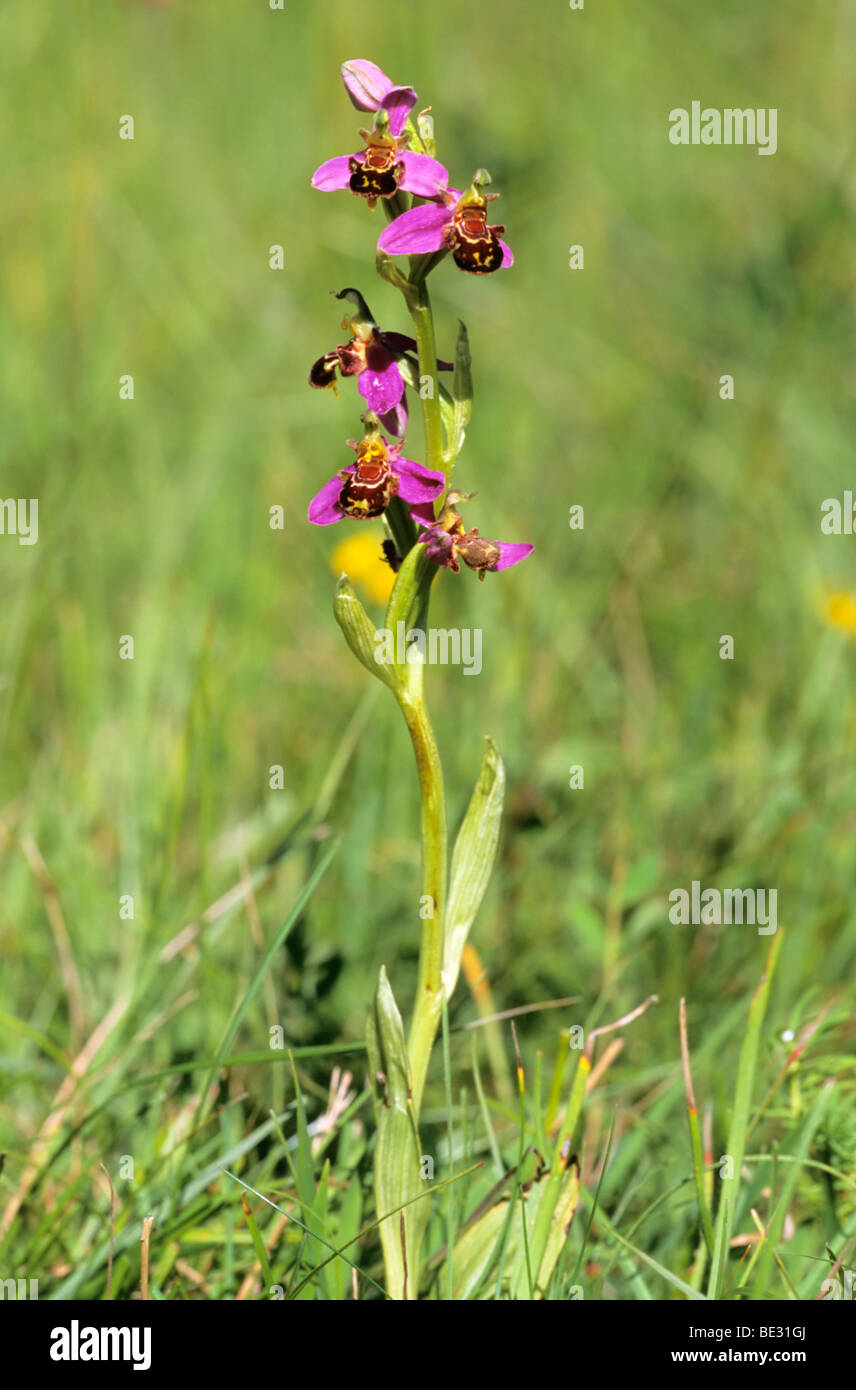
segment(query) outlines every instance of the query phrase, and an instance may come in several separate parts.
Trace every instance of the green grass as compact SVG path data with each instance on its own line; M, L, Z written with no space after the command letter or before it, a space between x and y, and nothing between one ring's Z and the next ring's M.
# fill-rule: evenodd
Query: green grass
M416 981L419 804L407 735L393 702L353 660L332 617L334 535L304 523L307 500L348 457L342 441L360 429L350 382L336 399L305 386L310 362L341 339L331 289L358 285L383 326L406 331L400 298L372 272L382 213L309 189L312 169L351 146L358 124L337 76L343 58L370 56L434 107L440 154L458 182L487 165L517 259L514 270L481 282L443 264L432 279L440 355L452 355L459 316L469 327L476 399L458 477L483 534L536 542L535 556L506 576L441 575L435 623L483 628L484 674L431 668L426 684L457 832L489 734L507 766L506 810L497 868L472 934L499 1011L573 995L579 1003L515 1019L525 1086L520 1109L510 1027L465 1029L479 1014L463 980L450 1006L447 1050L436 1045L420 1130L434 1169L423 1296L448 1297L457 1277L443 1250L497 1186L469 1296L530 1296L533 1253L519 1179L532 1146L550 1163L554 1066L563 1113L579 1062L562 1029L606 1025L656 993L660 1001L615 1036L623 1046L582 1104L571 1142L582 1163L578 1208L545 1290L550 1298L639 1299L687 1296L809 1298L856 1233L854 1091L854 639L822 621L822 594L855 588L851 538L820 535L820 502L852 486L852 18L836 7L784 4L628 7L464 7L296 7L80 2L71 28L47 0L7 0L0 14L0 77L4 92L0 369L3 497L39 498L39 544L0 535L0 826L2 997L0 1020L0 1214L21 1197L0 1246L0 1275L38 1277L40 1297L106 1298L111 1215L104 1163L117 1191L111 1294L126 1300L140 1287L140 1222L152 1214L150 1293L159 1298L352 1297L378 1297L383 1280L371 1177L374 1131L362 1038L381 963L405 1012ZM762 1017L752 1005L770 944L748 927L672 927L667 894L691 883L776 888L783 934ZM669 146L668 111L692 102L779 108L779 152ZM705 1171L717 1240L706 1256L682 1082L678 1004L685 996L695 1098L713 1133ZM336 1066L351 1071L350 1099L331 1131L311 1139ZM820 1025L783 1075L795 1038L827 1008ZM726 1153L744 1155L730 1188L717 1176ZM728 1242L756 1232L753 1209L771 1240L753 1248ZM117 138L121 115L135 115L135 141ZM285 246L285 270L268 269L268 247ZM735 376L735 401L718 398L721 374ZM567 268L574 243L585 246L585 271ZM585 766L585 790L568 789L572 764ZM569 530L571 505L585 506L585 530ZM118 399L122 374L134 375L135 400ZM718 659L723 633L734 636L735 661ZM267 525L274 504L285 507L285 531ZM134 661L118 659L124 634L135 637ZM422 456L417 418L407 443Z

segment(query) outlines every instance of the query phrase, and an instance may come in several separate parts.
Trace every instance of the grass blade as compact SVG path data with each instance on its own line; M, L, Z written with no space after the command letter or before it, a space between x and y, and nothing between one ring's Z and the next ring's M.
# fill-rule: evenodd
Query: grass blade
M782 933L778 932L771 943L764 971L751 1001L746 1035L740 1055L734 1107L726 1152L731 1161L731 1176L723 1179L717 1215L708 1291L708 1298L718 1299L721 1295L727 1255L729 1232L736 1213L749 1118L760 1034L769 996L770 987L782 940Z

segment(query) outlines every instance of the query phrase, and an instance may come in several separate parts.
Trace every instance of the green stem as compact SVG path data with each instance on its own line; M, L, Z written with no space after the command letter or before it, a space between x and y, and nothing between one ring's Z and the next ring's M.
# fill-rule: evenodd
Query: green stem
M431 915L423 918L417 991L408 1044L414 1110L418 1120L426 1075L442 1012L445 897L447 884L447 840L445 802L442 768L434 735L423 700L422 685L423 669L418 667L410 689L399 698L414 750L420 783L423 874L423 912L430 909ZM413 322L419 363L420 385L429 377L434 385L431 393L420 392L425 440L425 466L445 474L444 446L437 375L437 355L433 317L427 284L415 278L414 268L404 293ZM424 615L420 615L420 625L427 623L427 599Z
M434 325L428 288L424 281L416 283L411 279L406 296L413 323L418 353L420 385L427 376L433 382L433 392L427 396L420 390L425 440L425 467L446 473L442 427Z
M408 1044L414 1111L418 1119L430 1056L442 1013L443 987L444 920L447 877L447 843L445 801L442 769L433 730L422 699L421 668L418 668L418 689L402 693L399 700L413 746L420 784L423 873L422 913L423 917L417 990Z
M416 528L406 508L399 498L395 497L391 502L386 514L386 521L392 538L395 543L398 554L403 559L412 547L416 540Z

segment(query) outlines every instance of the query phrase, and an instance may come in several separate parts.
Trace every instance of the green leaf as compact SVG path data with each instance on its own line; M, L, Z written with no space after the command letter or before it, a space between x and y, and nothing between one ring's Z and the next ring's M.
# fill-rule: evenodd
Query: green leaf
M313 1211L323 1231L329 1230L330 1186L330 1161L328 1157L324 1161L320 1178L317 1187ZM320 1278L329 1301L336 1301L342 1296L337 1286L337 1266L340 1262L326 1266Z
M339 1247L345 1247L357 1240L359 1234L362 1211L362 1191L359 1176L355 1172L351 1176L340 1203L336 1235ZM340 1258L333 1263L337 1287L337 1300L345 1299L349 1283L350 1271L348 1265Z
M249 1229L254 1249L261 1269L265 1292L269 1291L272 1283L271 1270L266 1248L256 1220L249 1203L246 1192L242 1192L242 1210Z
M386 1273L387 1293L395 1300L414 1300L418 1297L420 1248L429 1213L429 1200L413 1201L427 1191L421 1173L421 1152L411 1093L409 1070L403 1025L385 970L381 967L374 1003L374 1016L369 1027L369 1049L379 1061L378 1076L382 1089L382 1101L378 1108L378 1133L375 1161L376 1205ZM404 1210L397 1210L406 1202L413 1203Z
M835 1083L829 1079L821 1088L814 1106L801 1131L794 1156L795 1162L789 1166L772 1216L767 1226L766 1236L762 1244L755 1282L752 1288L752 1298L757 1299L769 1298L767 1287L787 1214L792 1204L796 1185L816 1131L823 1117L834 1088Z
M452 464L461 451L472 412L473 387L472 382L470 349L467 330L463 321L459 321L459 329L455 351L453 387L453 410L451 426L445 460L447 464Z
M205 1082L200 1091L200 1098L196 1111L196 1122L198 1123L206 1107L206 1100L213 1080L222 1065L241 1024L271 965L278 956L283 943L301 916L308 902L338 849L339 841L335 840L302 888L283 925L274 936L247 989L233 1012L212 1063Z
M447 915L443 974L446 997L451 999L457 981L462 954L471 926L484 896L496 856L505 787L505 775L503 763L495 744L488 738L483 761L471 800L456 841L451 867L451 882Z
M392 688L396 687L395 668L389 664L375 659L379 649L376 629L357 596L347 576L343 573L337 583L333 603L334 614L353 653L365 668L381 681Z
M548 1220L548 1235L535 1282L534 1298L544 1298L553 1271L566 1242L579 1197L579 1167L573 1163L565 1172L561 1180L554 1184L546 1173L538 1174L534 1169L539 1164L539 1156L531 1150L516 1176L511 1199L506 1196L465 1227L456 1241L452 1256L454 1299L459 1300L493 1297L492 1287L485 1282L503 1253L507 1272L502 1274L500 1284L509 1299L516 1300L528 1297L526 1246L523 1236L524 1216L530 1242L545 1203L553 1202ZM527 1161L532 1171L527 1174Z
M420 391L420 376L417 363L411 355L403 354L395 358L405 384L418 395ZM437 389L443 427L448 440L451 436L454 420L454 402L452 396L443 384L438 382Z
M438 572L438 566L428 558L425 545L413 545L401 566L387 608L385 619L386 629L396 660L379 667L392 673L388 682L397 692L403 690L412 694L421 690L423 664L421 659L397 661L399 648L406 651L406 636L415 628L424 628L426 619L431 586Z
M373 1048L377 1049L375 1054L379 1061L378 1072L383 1075L384 1105L405 1107L410 1097L409 1066L403 1024L384 966L381 965L374 1004Z
M721 1179L720 1195L715 1228L715 1239L708 1288L708 1297L715 1299L721 1297L724 1275L726 1271L730 1236L736 1219L738 1199L760 1035L782 937L781 930L772 940L764 972L751 1001L747 1029L739 1060L736 1092L726 1150L731 1162L732 1177Z
M311 1143L305 1107L293 1056L288 1052L295 1090L297 1133L298 1140L295 1173L298 1199L301 1205L303 1219L308 1230L319 1236L323 1235L325 1224L324 1214L326 1209L326 1185L323 1179L316 1192ZM307 1243L307 1255L310 1265L316 1265L320 1257L320 1248L311 1238Z
M580 1182L578 1166L572 1162L561 1179L558 1197L551 1215L548 1238L538 1272L536 1297L544 1297L553 1271L569 1234L570 1226L579 1200Z
M602 1231L617 1242L665 1280L670 1286L690 1300L695 1301L707 1301L706 1296L692 1287L652 1257L625 1238L612 1226L601 1210L598 1216L598 1223Z
M454 1297L456 1301L470 1301L478 1296L489 1297L489 1291L485 1289L485 1279L497 1260L507 1219L511 1210L507 1197L490 1208L459 1235L452 1256ZM439 1286L444 1287L442 1279Z

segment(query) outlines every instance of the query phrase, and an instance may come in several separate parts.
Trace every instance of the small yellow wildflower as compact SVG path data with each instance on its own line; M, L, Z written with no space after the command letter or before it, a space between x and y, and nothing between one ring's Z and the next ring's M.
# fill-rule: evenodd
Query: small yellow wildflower
M824 616L829 625L851 635L856 635L856 593L845 591L838 591L828 595L824 604Z
M376 534L359 533L348 537L335 548L331 557L331 566L336 576L344 571L355 585L362 590L370 600L380 603L386 602L391 592L396 576L382 557L381 542L382 538Z

